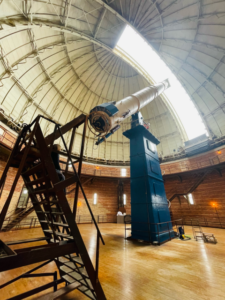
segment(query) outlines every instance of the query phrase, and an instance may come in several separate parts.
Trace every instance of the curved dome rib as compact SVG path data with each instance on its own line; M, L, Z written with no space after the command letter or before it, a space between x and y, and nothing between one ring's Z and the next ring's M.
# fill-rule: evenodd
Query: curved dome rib
M2 29L0 33L0 39L2 48L0 68L0 79L2 84L0 100L2 108L16 120L28 122L38 114L44 114L63 124L81 113L88 114L91 108L100 103L118 100L147 86L150 82L134 68L113 53L113 49L117 42L126 24L132 22L134 27L159 51L171 61L174 69L181 67L179 74L183 76L188 92L195 83L192 76L198 76L197 80L202 84L197 93L201 92L203 86L207 86L212 76L207 80L202 73L213 72L213 66L209 66L203 70L201 65L190 61L200 59L192 53L187 57L187 50L182 43L188 44L193 41L194 19L197 15L197 1L191 1L189 7L171 0L163 1L149 1L139 0L131 1L131 5L127 5L129 1L114 1L108 4L101 0L89 1L63 1L59 0L49 3L38 1L28 2L27 8L23 6L23 1L9 2L4 0L1 4L0 15L0 22ZM179 123L163 96L143 111L145 118L151 120L152 129L161 139L160 151L164 157L171 154L173 150L183 145L184 137ZM94 138L91 133L87 131L87 142L85 146L85 154L88 160L101 160L106 162L125 163L129 162L129 144L120 130L97 150L93 149ZM221 135L224 130L221 119L211 117L211 113L217 113L216 101L213 109L205 108L199 99L197 103L205 113L205 118L212 129L212 134L218 135L216 131ZM178 41L179 45L169 45L169 40L175 29L176 35L176 40L180 38L179 32L187 32L186 41ZM81 132L78 130L73 151L79 152ZM193 48L196 52L200 42L197 34ZM199 80L199 73L194 68L201 71L201 76L206 80L206 84ZM51 129L43 121L42 125L46 133ZM200 97L193 94L193 98ZM224 58L220 57L222 64ZM186 58L186 62L181 65Z

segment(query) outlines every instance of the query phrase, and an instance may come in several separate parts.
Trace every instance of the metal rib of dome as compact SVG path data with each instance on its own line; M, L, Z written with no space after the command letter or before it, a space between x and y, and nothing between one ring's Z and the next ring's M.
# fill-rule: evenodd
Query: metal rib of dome
M28 123L38 114L43 114L63 124L82 113L88 114L91 108L100 103L118 100L148 85L149 81L133 67L112 52L126 24L131 25L152 45L181 81L204 119L207 129L212 136L223 136L225 130L223 113L224 101L224 82L225 72L224 65L225 35L224 25L225 1L180 1L166 0L162 1L144 0L84 1L72 0L28 1L2 0L0 6L0 105L15 121ZM186 135L177 117L165 99L161 97L146 107L143 111L144 117L150 120L152 132L161 140L159 151L163 156L171 154L173 150L183 145ZM85 151L86 158L118 163L129 162L129 143L120 130L105 143L95 150L93 136L88 130ZM81 136L79 131L77 132L73 152L79 152ZM46 133L51 129L43 122L42 126Z

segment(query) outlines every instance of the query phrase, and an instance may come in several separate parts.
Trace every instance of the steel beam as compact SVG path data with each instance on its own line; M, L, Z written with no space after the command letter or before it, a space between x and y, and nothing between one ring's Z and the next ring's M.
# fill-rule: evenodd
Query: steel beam
M46 260L54 259L54 258L70 254L76 252L76 247L75 243L71 242L61 242L61 244L50 244L43 246L43 245L36 249L32 248L27 248L19 250L21 251L15 250L16 254L15 256L7 256L0 259L0 272L2 272L25 266L36 263L42 262Z

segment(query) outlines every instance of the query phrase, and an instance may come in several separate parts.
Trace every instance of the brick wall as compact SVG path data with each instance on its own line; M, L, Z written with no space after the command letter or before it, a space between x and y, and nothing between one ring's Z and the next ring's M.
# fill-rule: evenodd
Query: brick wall
M214 171L206 176L204 180L196 189L192 194L194 201L194 205L189 204L188 200L181 196L180 199L176 198L171 202L171 206L170 210L172 219L175 220L182 218L185 224L191 224L191 222L196 223L197 218L202 226L219 227L225 227L225 170L223 170L221 177L218 172ZM200 175L182 175L183 182L180 182L176 177L165 180L165 187L168 198L175 193L183 193L187 192L190 187L200 178Z
M118 197L117 193L118 181L117 179L95 178L83 186L86 195L93 213L95 216L99 215L116 216L118 209ZM78 215L82 215L85 216L90 215L81 191L79 191L78 208ZM130 213L130 184L127 179L124 183L124 193L126 193L127 199L127 205L125 206L127 213ZM66 196L70 204L71 208L73 207L74 196L74 192ZM94 196L95 192L97 195L97 204L95 205L93 204L94 200ZM76 186L72 186L68 189L72 190ZM83 178L81 182L85 182L87 179Z
M208 223L209 225L220 226L220 222L224 223L225 219L223 218L225 211L225 177L224 170L222 178L218 172L214 171L208 175L200 185L193 193L194 205L190 205L185 197L180 197L180 201L176 198L172 201L171 210L171 215L174 220L180 218L185 219L185 222L190 222L191 219L200 219L203 225ZM117 211L117 193L118 179L96 177L84 186L84 189L94 214L95 215L115 215ZM165 187L168 199L175 193L186 193L189 189L198 179L200 175L182 175L182 181L181 183L177 177L165 179ZM12 183L16 173L16 169L10 168L0 203L0 210L2 208L11 188ZM10 206L8 211L13 211L17 204L23 184L22 178L18 183ZM127 203L126 208L127 214L130 214L130 184L128 179L124 179L124 192L127 196ZM79 206L78 215L89 215L88 211L81 192L79 194ZM0 159L0 177L5 167L7 158L7 157L1 154ZM74 192L67 196L72 208ZM97 193L97 205L93 205L93 199L94 193ZM36 216L33 212L29 217ZM82 181L85 182L88 178L83 178ZM217 206L212 206L213 202ZM73 185L69 188L72 189Z
M225 173L222 177L215 171L207 176L203 182L193 193L194 205L190 205L184 197L180 197L179 201L176 197L172 202L171 211L171 215L174 220L180 218L184 219L186 223L190 223L190 220L199 219L203 225L215 226L220 227L220 223L225 223L223 217L225 210ZM126 168L126 177L129 178L130 174L130 167L116 167L88 164L83 162L82 174L95 176L93 181L88 183L84 187L86 193L94 215L115 215L117 211L117 191L118 179L123 177L120 170ZM163 174L173 174L218 164L225 161L225 148L221 147L212 151L189 158L173 162L161 164L161 169ZM166 179L165 187L168 199L175 193L186 193L191 186L198 180L198 175L182 175L182 183L177 177ZM16 169L10 168L0 203L0 210L1 210L9 193L14 178L16 173ZM18 183L10 206L8 211L13 211L17 204L23 184L22 178ZM129 180L124 178L124 192L127 196L126 213L130 214L130 185ZM79 209L78 213L81 215L87 215L89 214L81 193L79 195ZM0 177L5 167L7 157L0 153ZM93 204L93 196L96 192L98 196L97 206ZM74 192L67 196L72 207ZM11 143L12 139L7 135ZM35 216L34 213L28 217ZM85 181L84 177L82 180Z
M199 219L202 225L220 227L221 222L225 227L225 170L224 170L221 177L217 171L214 171L210 174L206 176L204 180L193 193L194 205L190 205L185 197L180 197L179 201L176 197L172 202L170 211L173 220L183 218L186 224L190 224L191 220ZM114 216L117 212L117 193L118 179L112 178L108 178L94 177L93 180L85 184L84 187L85 192L94 215ZM200 175L196 174L197 175L182 175L182 182L176 177L166 179L165 184L166 194L167 192L167 199L176 193L186 193L191 186L198 180ZM3 193L0 203L0 208L1 210L10 190L14 178L16 173L16 169L10 168ZM17 185L9 210L12 211L16 207L23 184L22 178L20 179ZM128 179L123 179L124 185L124 192L127 196L127 205L125 206L127 214L130 214L131 209L130 204L130 183ZM81 192L79 194L78 215L85 216L89 216L89 213ZM0 157L0 177L6 164L6 157L2 155ZM74 191L67 196L69 202L72 208L74 196ZM93 204L94 193L97 193L97 205ZM86 177L81 179L84 183L87 179ZM35 216L34 212L28 217ZM72 190L74 186L71 186L68 190Z
M92 180L84 185L84 190L94 215L97 216L99 215L108 217L107 220L113 220L112 216L116 216L118 209L118 194L117 196L118 179L94 177ZM0 211L1 211L9 193L14 179L17 171L18 170L14 168L10 168L8 174L4 188L0 203ZM24 184L22 178L20 178L16 187L8 212L11 214L11 212L15 211L19 198L22 188ZM78 215L80 215L83 220L87 217L87 220L90 220L90 214L84 199L81 190L79 193L78 211ZM124 187L124 191L127 196L127 213L130 213L130 187L129 180L125 180ZM3 155L0 155L0 178L6 165L7 157ZM72 210L73 208L74 197L75 191L67 195L67 198ZM94 206L93 201L94 193L97 193L97 204ZM29 218L36 217L35 211L29 215ZM72 190L75 186L75 185L68 187L68 191ZM87 177L81 179L83 183L87 181Z
M6 200L10 191L11 187L17 171L18 170L14 168L10 168L8 173L2 194L0 204L0 211L1 211ZM8 211L8 213L13 212L16 208L19 198L23 185L24 185L23 180L21 177L18 182L11 202ZM7 160L7 156L2 154L0 154L0 179L6 165Z

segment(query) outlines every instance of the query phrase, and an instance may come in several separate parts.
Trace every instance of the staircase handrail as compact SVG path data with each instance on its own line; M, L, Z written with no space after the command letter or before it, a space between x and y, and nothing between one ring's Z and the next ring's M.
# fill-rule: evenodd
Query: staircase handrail
M72 167L75 175L77 176L79 185L80 187L84 198L90 214L91 214L92 219L95 225L98 235L101 240L103 245L105 245L105 243L102 236L96 221L92 212L89 204L85 194L81 183L75 167L74 168L74 164L72 164ZM69 161L73 162L69 152L62 133L59 125L57 125L60 135L62 139L63 143L64 146L69 159Z

